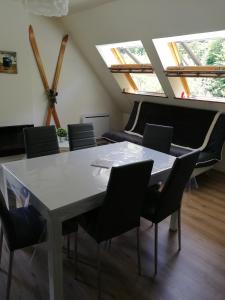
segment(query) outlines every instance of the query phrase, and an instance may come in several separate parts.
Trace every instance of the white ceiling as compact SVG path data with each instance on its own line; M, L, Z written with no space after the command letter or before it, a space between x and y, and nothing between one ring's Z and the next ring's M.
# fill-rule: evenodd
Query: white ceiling
M115 1L117 0L70 0L70 9L69 13L76 13L76 12L88 9L93 8L100 5L111 2Z

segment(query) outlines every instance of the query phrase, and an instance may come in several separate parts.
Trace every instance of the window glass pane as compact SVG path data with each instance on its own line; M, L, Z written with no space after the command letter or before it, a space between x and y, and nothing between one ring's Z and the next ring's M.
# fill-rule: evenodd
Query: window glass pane
M201 40L193 41L176 42L177 48L179 52L182 64L183 65L191 66L196 65L211 66L209 65L216 66L220 66L225 65L225 38L219 38L217 39L205 39Z
M132 77L140 92L147 92L151 91L155 93L163 93L163 90L159 81L157 77L152 74L131 74L131 78Z
M217 78L213 79L209 78L186 78L188 83L192 98L197 98L201 97L210 98L221 98L225 97L225 78Z
M190 41L176 42L177 48L178 49L182 65L191 66L195 65L204 66L221 66L225 65L225 38L216 38L214 39L206 39ZM201 97L212 98L216 98L225 97L225 78L188 78L187 76L187 80L191 94L191 97L195 98Z
M143 46L138 46L138 45L135 47L121 47L117 48L123 59L126 65L127 64L150 64L150 61L145 50Z

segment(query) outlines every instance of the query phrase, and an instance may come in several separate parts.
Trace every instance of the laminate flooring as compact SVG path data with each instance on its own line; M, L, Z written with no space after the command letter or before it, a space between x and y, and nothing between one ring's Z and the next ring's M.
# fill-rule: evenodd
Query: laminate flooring
M142 276L138 276L137 269L136 246L136 231L131 231L117 238L113 239L111 249L102 249L102 286L104 291L101 299L134 300L225 300L225 174L216 171L212 171L198 177L199 188L184 193L182 212L182 251L177 253L177 234L169 231L169 218L159 224L158 276L153 279L154 265L153 261L154 247L154 231L149 221L142 219L140 232L141 244ZM38 246L36 254L31 262L33 248L15 251L11 292L11 300L49 300L48 288L47 251L46 244ZM68 259L64 254L64 300L88 300L97 299L97 273L96 269L87 264L96 264L96 243L83 231L79 229L79 259L87 263L79 263L78 272L78 281L74 281L74 270L73 259ZM0 272L0 300L5 299L5 292L8 261L8 253L5 244Z

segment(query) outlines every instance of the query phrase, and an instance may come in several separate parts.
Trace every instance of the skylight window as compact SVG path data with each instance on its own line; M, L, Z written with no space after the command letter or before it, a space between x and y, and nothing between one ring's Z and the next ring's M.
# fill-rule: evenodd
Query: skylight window
M164 93L160 83L157 77L154 73L154 71L149 58L145 50L141 41L136 41L130 42L104 45L97 46L98 50L106 64L118 83L121 88L124 92L139 93L147 93L157 95L164 95Z
M205 100L220 101L225 102L225 31L218 31L220 32L215 32L167 38L153 40L157 49L165 70L166 75L168 76L176 96L180 98L191 98Z

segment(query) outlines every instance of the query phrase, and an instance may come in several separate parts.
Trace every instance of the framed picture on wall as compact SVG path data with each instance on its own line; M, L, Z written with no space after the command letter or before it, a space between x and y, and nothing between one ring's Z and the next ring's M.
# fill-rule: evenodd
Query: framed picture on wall
M4 51L0 51L0 73L17 74L17 57L16 52Z

